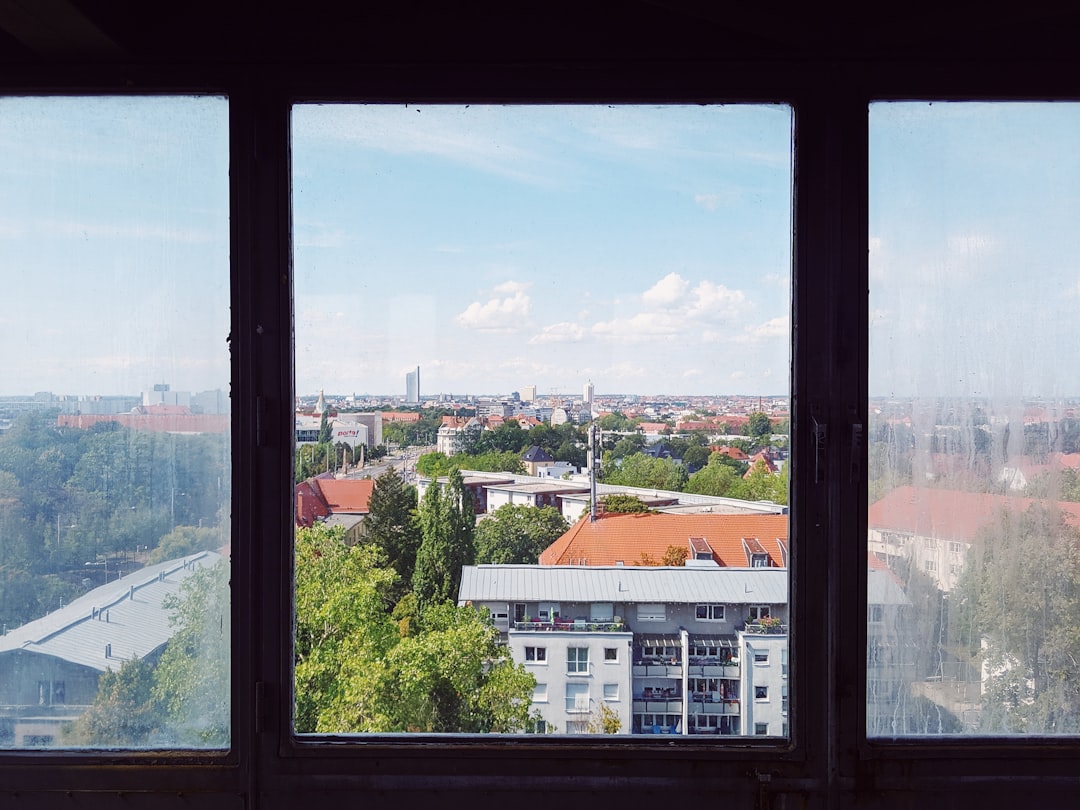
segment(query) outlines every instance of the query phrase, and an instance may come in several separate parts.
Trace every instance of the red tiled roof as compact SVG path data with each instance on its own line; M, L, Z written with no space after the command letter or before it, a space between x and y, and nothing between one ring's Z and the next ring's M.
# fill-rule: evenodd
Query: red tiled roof
M735 460L748 460L748 456L744 451L739 448L726 445L715 445L710 447L710 451L720 453Z
M373 479L319 479L317 483L332 513L367 513L369 500L375 483Z
M743 544L745 538L756 538L769 555L771 566L784 567L784 556L781 552L780 541L786 541L788 534L788 517L783 515L683 514L644 513L640 514L605 514L592 523L586 516L540 554L540 565L571 565L609 566L621 562L631 566L645 554L659 562L669 546L690 549L691 538L704 538L713 551L713 558L720 566L745 567L749 566Z
M333 514L367 514L370 497L374 486L374 479L337 479L321 476L317 478L310 478L296 485L295 489L296 503L296 524L302 526L310 526L320 519L324 519Z
M980 529L996 520L1001 511L1024 512L1032 505L1038 503L1059 509L1068 523L1080 527L1080 503L1047 501L1039 499L941 489L919 488L910 485L897 488L869 507L868 520L870 528L909 532L916 535L946 540L973 542Z

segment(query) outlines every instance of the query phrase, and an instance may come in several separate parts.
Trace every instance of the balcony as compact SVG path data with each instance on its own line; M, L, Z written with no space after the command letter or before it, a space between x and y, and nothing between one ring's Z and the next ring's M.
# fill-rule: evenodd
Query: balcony
M776 635L785 636L788 632L788 625L783 623L778 619L765 619L746 623L744 630L745 634L762 635Z
M626 622L599 622L579 620L557 620L548 622L537 620L533 621L514 621L511 628L516 631L555 632L574 632L607 633L622 632L629 633L630 630Z

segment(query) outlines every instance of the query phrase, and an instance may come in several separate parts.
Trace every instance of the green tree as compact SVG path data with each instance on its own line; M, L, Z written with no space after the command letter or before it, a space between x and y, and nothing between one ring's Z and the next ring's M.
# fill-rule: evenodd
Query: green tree
M230 672L231 652L230 563L226 558L191 575L181 583L179 595L165 597L163 607L170 611L170 624L174 630L154 674L153 699L165 715L168 741L181 746L210 747L228 747L230 739Z
M767 414L760 412L755 412L750 414L747 424L747 434L758 439L768 436L772 431L771 422Z
M219 527L203 527L179 526L160 538L157 546L151 552L147 561L152 564L180 558L193 553L206 550L215 550L227 544L229 539Z
M420 504L418 515L422 538L418 552L412 583L422 613L431 605L454 600L457 593L462 566L472 564L475 557L474 533L475 529L475 517L470 496L465 488L459 471L452 469L444 492L434 481L428 488Z
M540 553L566 532L569 527L559 510L551 506L537 507L507 504L500 507L491 515L479 521L476 527L476 562L480 564L536 564Z
M386 609L396 578L392 569L384 567L378 550L364 544L345 545L343 528L320 525L297 529L295 540L295 726L298 732L380 730L386 725L381 697L374 685L381 662L400 636ZM342 714L347 703L349 716Z
M732 493L738 488L741 482L741 476L729 466L719 461L714 463L712 457L722 456L718 453L713 453L708 464L690 476L687 484L686 491L691 493L722 497L733 497Z
M693 444L685 450L682 456L683 465L690 469L698 470L707 464L710 456L710 452L707 447L697 444Z
M318 437L318 444L322 445L330 443L332 434L331 425L329 420L327 411L323 411L321 415L319 432Z
M647 513L651 511L648 506L635 495L623 494L610 494L599 497L599 501L603 504L605 513L622 514Z
M360 542L378 547L398 577L398 599L412 579L421 538L416 516L416 489L405 484L394 470L387 470L376 479L369 501L369 512L361 525Z
M762 501L768 501L779 504L786 504L788 496L788 477L786 464L779 475L769 472L763 461L758 460L734 491L734 496L745 500Z
M621 720L617 712L605 704L600 704L598 709L590 715L587 725L588 734L618 734L622 727Z
M1001 512L998 519L980 533L956 589L956 600L961 607L955 635L980 655L988 675L984 697L983 730L994 733L1059 734L1080 732L1080 674L1076 666L1076 652L1080 647L1080 532L1066 524L1058 511L1033 504L1025 513Z
M117 671L108 670L98 679L98 691L91 706L65 729L63 735L65 744L98 748L123 747L145 747L157 744L163 719L158 704L153 700L154 672L152 665L143 659L132 659L123 663Z
M450 458L445 454L441 452L432 452L418 456L415 467L419 474L432 479L447 475L454 466Z
M674 491L681 491L688 481L688 474L683 466L671 459L654 458L642 453L635 453L623 459L621 464L611 471L605 470L604 481L608 483L626 486Z

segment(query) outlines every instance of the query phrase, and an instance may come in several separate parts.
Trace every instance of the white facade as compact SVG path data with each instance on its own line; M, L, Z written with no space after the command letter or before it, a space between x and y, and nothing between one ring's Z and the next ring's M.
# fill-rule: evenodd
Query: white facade
M599 722L603 705L619 719L619 733L748 735L756 732L776 737L786 734L787 628L786 623L787 573L780 569L489 566L463 568L459 601L485 606L508 643L515 662L522 663L538 682L532 707L542 717L544 729L561 733L584 733ZM757 620L771 618L775 626L758 625Z

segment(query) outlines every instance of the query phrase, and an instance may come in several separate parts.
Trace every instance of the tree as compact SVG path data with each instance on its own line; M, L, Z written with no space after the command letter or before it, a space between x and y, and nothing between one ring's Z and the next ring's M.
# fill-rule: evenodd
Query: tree
M456 599L462 566L472 564L475 557L474 535L475 519L470 496L465 488L459 471L452 470L444 492L434 481L428 488L419 507L419 524L422 536L412 582L422 615L427 606Z
M535 680L521 665L514 665L487 616L471 607L459 607L446 603L429 605L420 616L412 593L399 601L392 615L386 614L387 596L394 588L396 575L382 564L379 550L362 544L346 547L343 530L319 526L296 531L296 727L299 732L343 733L438 732L515 732L524 730Z
M365 693L365 686L375 680L379 664L400 636L385 610L396 579L392 569L381 566L379 552L364 544L345 545L343 528L320 525L295 531L295 727L298 732L370 730L383 727L384 709L373 686ZM343 717L342 702L350 705L348 718ZM368 702L357 697L361 693L373 695Z
M204 550L214 550L227 544L228 540L220 527L203 527L179 526L160 538L157 546L151 552L147 560L151 564L175 559Z
M748 435L760 439L771 434L772 430L771 422L767 414L760 412L754 412L749 415L747 426Z
M713 453L707 465L690 476L685 490L691 493L722 497L732 497L731 493L737 489L741 482L740 476L729 466L720 462L713 463L713 458L723 454Z
M536 507L506 504L500 507L490 516L479 521L476 527L476 563L481 564L537 564L540 553L566 532L570 528L558 509L550 506Z
M449 457L445 454L441 452L432 452L418 456L415 467L419 474L432 479L447 475L454 466Z
M599 497L599 499L604 508L604 513L623 514L646 513L651 511L648 506L635 495L623 494L610 494Z
M154 673L153 699L165 715L166 739L173 744L200 747L227 747L230 740L230 670L231 654L230 563L226 558L191 575L182 582L179 595L165 597L163 607L170 611L170 625L175 629Z
M587 726L588 733L593 734L618 734L622 727L621 720L617 712L605 704L601 703L596 711L591 714Z
M689 553L689 549L684 546L682 547L673 545L669 545L665 551L660 564L664 566L674 567L685 566Z
M708 463L710 455L708 448L698 444L693 444L687 448L682 456L682 460L685 467L689 470L697 471Z
M361 525L360 542L379 548L398 577L399 599L412 579L421 538L420 530L416 521L416 492L414 488L405 484L394 470L388 469L376 479L369 500L369 512Z
M768 501L779 504L786 504L788 495L788 483L787 464L778 476L770 472L763 461L759 460L754 465L748 474L733 491L734 496L745 500Z
M154 682L152 665L142 659L132 659L123 663L117 671L108 670L98 679L98 691L91 706L65 729L63 735L65 744L98 748L121 747L146 747L156 743L162 720L159 708L152 698Z
M995 733L1059 734L1080 732L1080 677L1076 665L1076 652L1080 647L1080 532L1066 524L1058 511L1035 504L1021 514L1003 511L992 525L982 530L955 591L960 605L958 624L962 640L982 657L987 679L982 720L983 730Z
M621 464L611 471L605 470L605 482L618 485L654 489L662 489L670 491L681 491L688 481L688 474L683 466L671 459L654 458L642 453L635 453L623 459Z
M321 415L320 426L317 443L321 445L329 444L331 440L332 434L331 426L329 420L327 411L323 411Z

